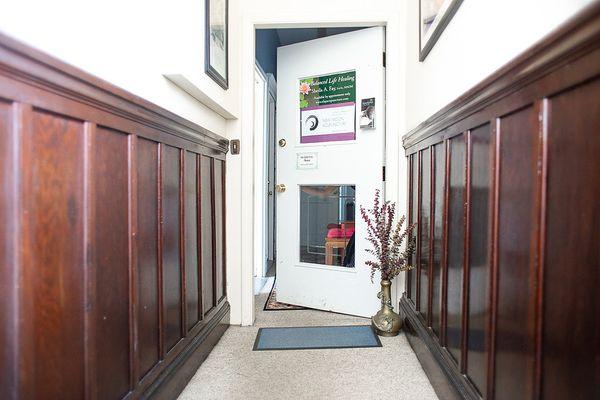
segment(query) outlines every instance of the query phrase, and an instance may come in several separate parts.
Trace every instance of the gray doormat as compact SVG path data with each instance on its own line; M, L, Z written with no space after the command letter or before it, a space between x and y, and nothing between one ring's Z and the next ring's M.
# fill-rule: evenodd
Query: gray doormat
M288 327L260 328L257 334L253 349L254 351L271 350L327 349L382 347L381 343L377 335L369 325L364 325L360 326L331 326L309 327Z

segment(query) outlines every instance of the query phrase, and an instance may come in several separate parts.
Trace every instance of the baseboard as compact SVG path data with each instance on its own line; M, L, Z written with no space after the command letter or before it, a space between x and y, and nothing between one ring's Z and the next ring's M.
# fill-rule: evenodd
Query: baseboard
M229 326L230 320L230 304L226 302L219 310L205 327L194 339L160 375L150 387L143 393L143 398L149 398L159 400L175 399L183 390L194 375L200 365L203 363Z
M407 299L403 297L400 302L400 309L403 314L405 326L404 330L410 344L416 354L421 365L428 377L438 397L443 400L470 399L477 400L481 399L476 390L464 375L462 375L447 353L445 349L441 347L437 341L423 324Z

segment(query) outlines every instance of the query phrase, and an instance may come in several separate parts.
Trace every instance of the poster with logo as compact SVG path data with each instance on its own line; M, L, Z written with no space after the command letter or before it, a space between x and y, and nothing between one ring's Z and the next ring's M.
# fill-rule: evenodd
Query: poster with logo
M317 143L339 141L356 140L356 98L355 71L347 71L332 74L303 78L299 80L300 132L300 143Z

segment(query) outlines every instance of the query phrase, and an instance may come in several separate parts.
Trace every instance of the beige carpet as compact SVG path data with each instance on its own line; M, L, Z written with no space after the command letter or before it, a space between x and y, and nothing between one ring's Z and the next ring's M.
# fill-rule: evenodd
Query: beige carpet
M178 399L286 399L413 399L424 400L437 398L415 355L403 334L395 338L381 338L383 348L330 349L326 350L267 351L253 352L252 347L259 327L369 324L367 319L311 310L270 312L262 310L272 282L265 286L256 298L256 324L251 327L230 327L207 359L201 366Z

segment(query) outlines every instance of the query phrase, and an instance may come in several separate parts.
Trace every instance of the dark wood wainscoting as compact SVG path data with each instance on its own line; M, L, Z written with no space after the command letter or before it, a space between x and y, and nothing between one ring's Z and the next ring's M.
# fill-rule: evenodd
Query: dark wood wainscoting
M0 35L0 372L0 399L66 399L175 398L229 325L229 305L226 298L224 229L225 219L225 156L229 141L150 103L6 37Z
M442 397L478 399L600 399L600 3L596 3L404 137L409 167L409 217L419 225L416 231L417 249L401 305L409 330L408 337Z

